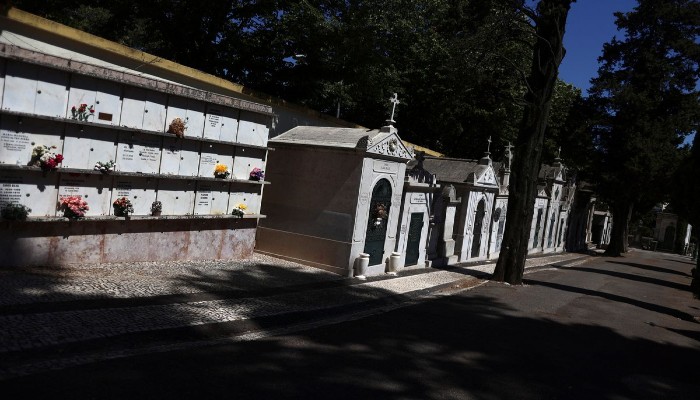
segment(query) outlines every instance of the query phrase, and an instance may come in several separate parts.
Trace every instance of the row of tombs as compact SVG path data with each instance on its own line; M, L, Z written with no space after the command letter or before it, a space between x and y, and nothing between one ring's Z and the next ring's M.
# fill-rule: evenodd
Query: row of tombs
M375 275L399 270L494 259L499 255L506 221L509 180L513 155L511 146L507 146L503 162L493 162L488 151L480 161L426 156L420 152L414 156L401 140L393 126L389 125L377 130L299 126L269 141L276 148L267 163L267 176L274 184L267 188L262 201L262 211L268 218L260 221L257 233L256 250L300 262L347 276ZM576 186L567 176L564 166L558 158L552 165L542 165L530 232L529 253L563 251Z

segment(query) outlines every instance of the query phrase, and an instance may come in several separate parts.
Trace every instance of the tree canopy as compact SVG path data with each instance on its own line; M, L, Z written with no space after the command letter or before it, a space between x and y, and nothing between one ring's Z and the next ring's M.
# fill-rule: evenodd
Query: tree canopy
M687 135L696 131L700 117L697 84L700 56L698 37L700 30L700 3L696 0L642 0L632 12L616 14L618 27L626 33L623 40L614 39L605 45L598 74L590 90L590 101L595 113L593 130L597 159L596 174L599 178L599 193L611 203L615 217L608 255L618 255L626 251L627 225L633 209L646 211L670 192L671 177L681 159L680 147Z
M387 0L378 5L375 1L305 0L211 0L205 4L191 0L155 0L147 2L131 0L94 1L80 4L65 0L14 0L17 7L53 20L236 82L253 89L316 109L372 128L382 126L387 116L387 98L398 92L401 100L397 113L397 127L405 139L453 156L477 158L483 154L488 136L494 139L493 149L498 157L506 142L515 140L523 110L524 79L529 71L535 35L531 20L521 12L524 0ZM580 92L562 82L556 86L549 138L546 157L551 158L567 136L565 126L572 105L580 99Z

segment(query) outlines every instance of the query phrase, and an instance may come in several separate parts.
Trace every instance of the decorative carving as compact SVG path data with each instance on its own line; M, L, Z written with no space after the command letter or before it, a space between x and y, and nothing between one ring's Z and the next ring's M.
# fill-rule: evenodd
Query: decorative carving
M385 155L407 159L413 158L412 156L406 147L399 140L396 135L392 135L380 141L376 144L374 144L370 141L368 145L368 149L367 152L372 153Z

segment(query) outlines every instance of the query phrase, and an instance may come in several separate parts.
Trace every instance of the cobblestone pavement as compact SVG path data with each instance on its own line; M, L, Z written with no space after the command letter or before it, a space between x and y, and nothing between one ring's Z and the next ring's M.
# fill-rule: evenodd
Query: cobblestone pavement
M237 321L251 320L298 312L307 312L363 303L391 296L410 295L467 279L478 280L475 275L493 272L494 263L451 268L443 270L429 269L395 277L379 277L364 281L344 278L324 271L256 253L251 259L243 261L207 262L143 263L89 265L59 269L0 270L0 358L4 355L21 360L21 352L54 348L60 345L113 338L123 335ZM582 263L589 257L581 254L560 254L529 259L525 267L530 269L556 263ZM17 373L11 365L0 365L0 379ZM100 304L105 299L136 299L136 303L125 305L121 303ZM200 300L196 294L219 293L218 298ZM191 297L166 297L186 294Z

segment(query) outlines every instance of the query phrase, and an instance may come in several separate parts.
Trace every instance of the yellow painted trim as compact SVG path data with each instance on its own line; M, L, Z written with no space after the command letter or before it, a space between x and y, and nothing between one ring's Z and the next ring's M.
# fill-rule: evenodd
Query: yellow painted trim
M41 17L10 6L4 13L6 18L52 35L103 51L140 63L144 63L168 73L173 73L208 85L212 85L259 103L291 109L323 120L327 120L338 125L349 127L363 128L364 127L319 112L306 107L291 103L269 95L246 88L241 85L215 76L174 62L91 34Z
M428 155L436 157L444 157L445 155L436 151L432 150L428 148L417 145L414 144L404 140L401 141L408 147L412 147L416 151L422 151L426 153Z

